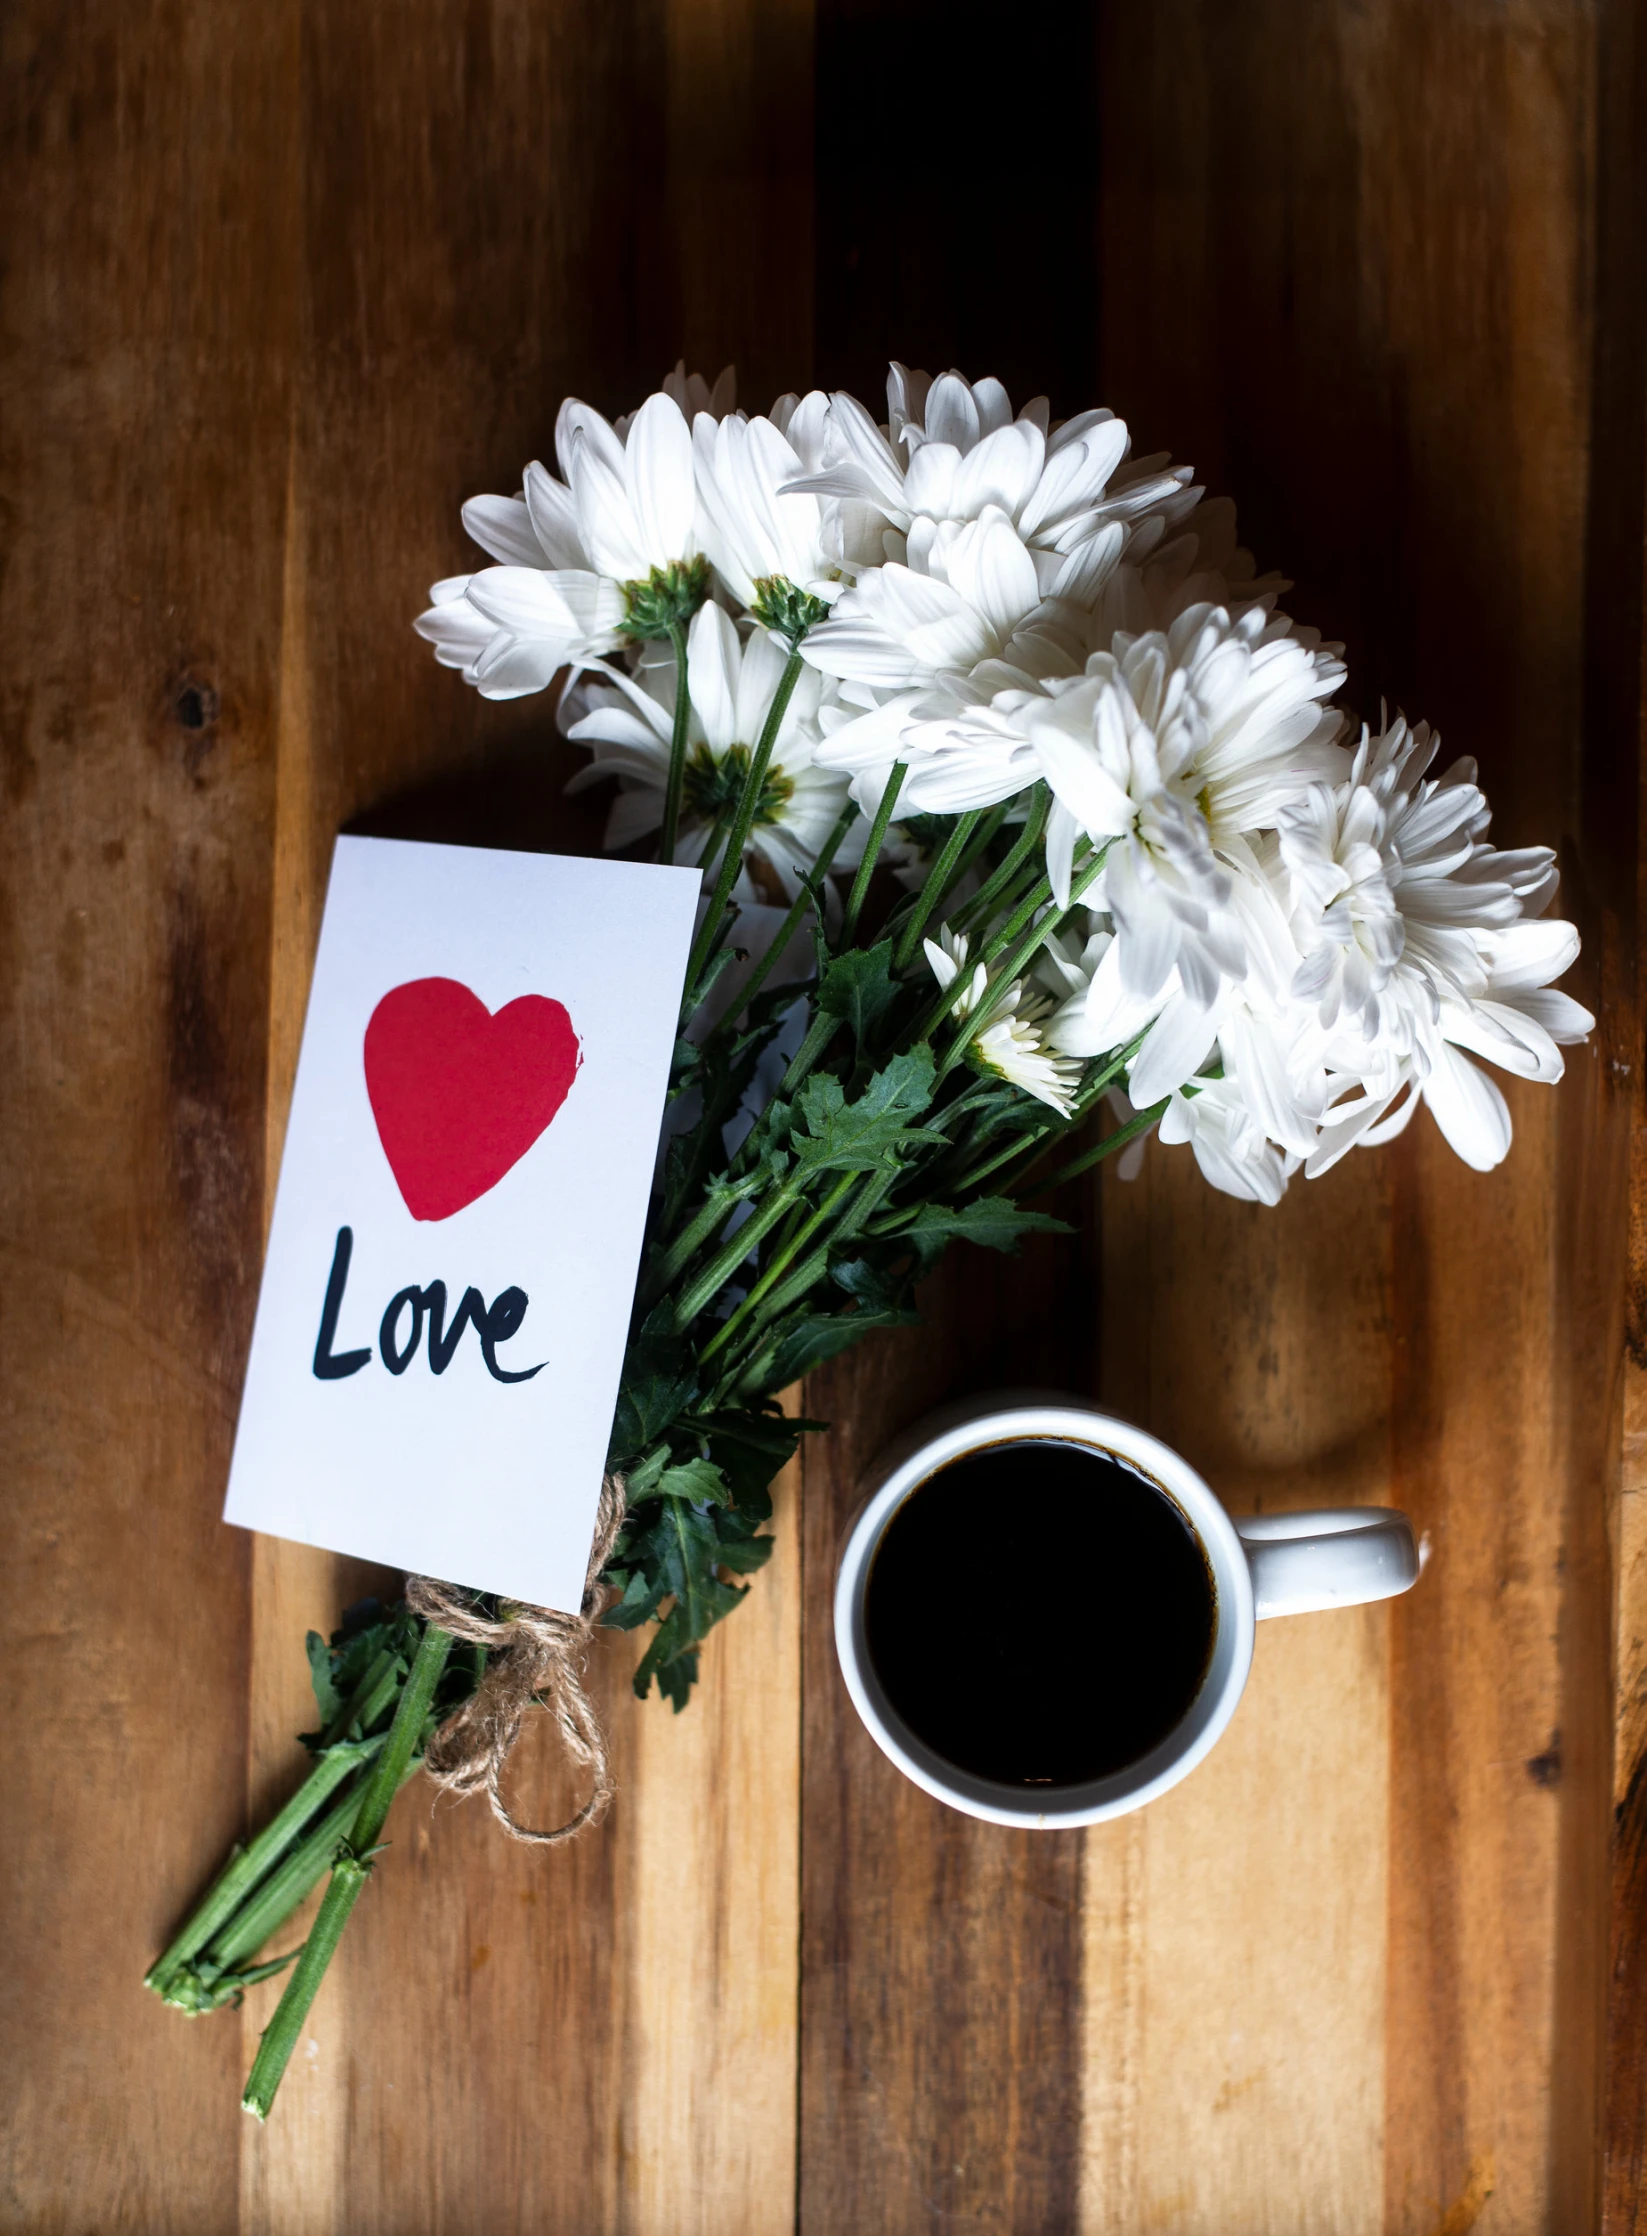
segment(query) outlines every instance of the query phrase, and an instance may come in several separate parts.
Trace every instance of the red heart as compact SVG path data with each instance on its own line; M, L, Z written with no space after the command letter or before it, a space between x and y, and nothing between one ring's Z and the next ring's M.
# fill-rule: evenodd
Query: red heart
M447 978L433 977L402 984L380 999L365 1030L364 1059L367 1088L382 1145L408 1209L420 1221L444 1220L492 1189L535 1143L562 1106L582 1061L580 1043L562 1003L539 995L520 996L492 1015L470 988Z

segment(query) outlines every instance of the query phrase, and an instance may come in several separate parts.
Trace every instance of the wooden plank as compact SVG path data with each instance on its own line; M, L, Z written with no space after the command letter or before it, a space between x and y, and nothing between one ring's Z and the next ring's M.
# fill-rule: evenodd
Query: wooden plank
M809 203L784 277L744 264L719 257L722 234L761 215L778 137L809 183L809 142L784 124L806 102L804 9L752 5L662 14L499 8L481 26L457 8L424 18L415 39L390 7L311 22L305 53L305 253L310 319L294 451L279 797L273 1068L289 1083L332 832L341 826L489 844L598 848L604 800L564 804L559 787L583 755L552 741L546 701L487 707L435 666L408 630L429 578L465 563L456 507L474 489L513 488L525 458L547 454L559 395L582 392L612 410L631 404L677 355L676 326L709 353L768 355L809 319ZM276 2120L244 2143L247 2227L768 2229L792 2212L794 2147L798 1562L786 1542L751 1609L707 1653L705 1693L683 1720L629 1696L630 1641L605 1642L599 1676L621 1784L614 1815L578 1849L542 1856L510 1847L480 1809L399 1805L391 1854L325 1999ZM260 1698L299 1682L300 1582L316 1622L343 1565L265 1544L257 1567ZM520 1807L539 1822L568 1800L540 1734L519 1775ZM682 285L656 244L630 260L661 214L684 259ZM273 1761L288 1760L291 1705L267 1719ZM269 1989L248 2003L247 2050L274 2000ZM760 134L740 132L741 103L759 91Z
M1099 56L1105 92L1105 399L1235 497L1262 563L1289 562L1303 578L1288 606L1346 641L1366 713L1379 695L1438 720L1451 750L1478 751L1505 843L1572 833L1570 904L1604 945L1591 897L1602 874L1575 829L1586 639L1584 478L1540 472L1534 451L1584 460L1588 436L1594 23L1579 10L1531 6L1489 20L1469 10L1184 6L1106 13ZM1267 1243L1230 1237L1203 1251L1201 1213L1188 1201L1152 1218L1151 1297L1188 1356L1271 1364L1265 1404L1240 1412L1219 1377L1170 1398L1156 1425L1213 1444L1229 1482L1302 1416L1345 1495L1394 1494L1429 1531L1436 1558L1393 1622L1384 2220L1390 2230L1586 2224L1594 2212L1596 1896L1607 1677L1589 1641L1605 1633L1606 1347L1597 1404L1576 1364L1616 1247L1616 1120L1591 1053L1560 1100L1515 1094L1518 1142L1510 1167L1485 1181L1462 1171L1422 1122L1386 1166L1312 1187L1288 1267L1310 1262L1337 1184L1367 1191L1337 1272L1278 1357ZM1323 2091L1299 2045L1284 2094L1302 2125L1290 2179L1248 2157L1217 2095L1188 2106L1134 2079L1140 2129L1197 2166L1185 2211L1227 2212L1242 2198L1255 2226L1340 2224L1323 2147L1361 2116ZM1101 1883L1094 1930L1121 1905L1148 1954L1178 1945L1133 1861ZM1378 1295L1380 1257L1387 1318L1368 1324L1358 1371L1317 1381L1311 1355ZM1198 1259L1215 1273L1202 1327L1172 1321L1171 1273ZM1242 1927L1264 1917L1261 1872L1243 1884ZM1209 1983L1232 2011L1242 1983L1235 1957ZM1309 1699L1348 1701L1323 1667L1301 1687ZM1380 1837L1377 1779L1362 1795L1364 1836ZM1357 1935L1361 1979L1383 1924ZM1371 1465L1339 1472L1358 1445ZM1116 2129L1114 2090L1097 2107Z
M760 2236L792 2227L796 2177L797 1949L800 1888L799 1823L801 1551L798 1462L775 1485L775 1551L747 1603L705 1649L701 1690L679 1718L654 1704L619 1706L634 1724L634 1764L621 1801L635 1858L630 1891L619 2226L640 2236Z
M1090 1373L1096 1288L1088 1237L1035 1246L1005 1265L979 1252L945 1268L923 1291L924 1328L867 1345L807 1383L806 1409L834 1426L804 1452L805 1599L803 1716L800 2170L799 2224L804 2236L855 2228L1036 2231L1074 2226L1079 2144L1081 1835L1014 1832L961 1817L912 1787L876 1750L851 1709L835 1665L830 1612L836 1556L858 1502L858 1482L882 1446L934 1405L967 1392L1016 1385L1079 1389ZM972 1623L1033 1619L1037 1594L1056 1588L1026 1545L1021 1569L1005 1547L1001 1607L957 1612L957 1653Z
M865 1345L807 1385L806 1410L835 1424L806 1454L799 2227L809 2236L856 2228L1041 2231L1074 2226L1080 2172L1080 1836L1013 1833L946 1812L895 1773L858 1726L835 1669L830 1607L835 1562L864 1471L883 1444L931 1406L962 1393L1015 1382L1090 1391L1095 1381L1096 1268L1090 1237L1004 1265L980 1252L961 1251L928 1287L922 1331ZM948 10L942 37L929 7L872 0L823 0L818 11L818 368L879 407L888 357L1004 375L1019 397L1050 388L1060 412L1079 408L1091 383L1092 295L1072 279L1088 265L1094 153L1090 7L1056 7L1042 20L1048 41L1002 42L995 14L972 6ZM975 114L984 53L992 101L1038 119L1031 136L911 135L911 87L928 115ZM1000 1610L958 1613L958 1652L969 1620L1016 1620L1053 1581L1027 1546ZM1065 1212L1082 1216L1085 1189Z
M1232 2227L1369 2235L1381 2228L1390 1684L1386 1609L1262 1624L1247 1694L1215 1756L1182 1786L1142 1815L1088 1835L1086 1863L1086 2037L1082 2227L1109 2236L1151 2226L1218 2236ZM1382 1170L1370 1158L1267 1210L1213 1195L1187 1158L1153 1148L1136 1183L1107 1180L1104 1198L1104 1398L1184 1451L1236 1513L1386 1501L1389 1251Z
M259 1241L271 788L267 751L277 678L291 268L281 224L291 145L285 93L286 13L184 3L162 11L21 6L8 12L1 133L8 226L1 395L10 550L0 601L8 647L5 695L3 1179L7 1574L16 1595L3 1873L12 1920L0 2028L9 2087L2 2194L13 2227L130 2229L232 2225L238 2137L236 2029L183 2026L138 1986L185 1903L241 1824L249 1548L216 1527Z
M1633 949L1639 665L1625 674L1621 545L1641 524L1638 111L1642 50L1623 0L1510 8L1061 5L1018 58L989 46L991 97L1034 99L1039 139L916 147L907 103L975 92L984 12L854 0L824 0L814 155L805 0L236 10L192 0L146 15L14 8L6 33L7 361L6 725L3 1325L20 1729L0 1855L18 1915L0 2020L12 2083L3 2197L17 2227L774 2229L973 2228L1449 2230L1595 2225L1605 2116L1608 2231L1640 2226L1647 2040L1643 1981L1638 1364L1618 1490L1623 1065L1640 1074ZM1480 754L1507 841L1563 833L1607 1034L1559 1097L1519 1094L1512 1166L1477 1181L1423 1133L1259 1215L1213 1200L1179 1155L1107 1197L1105 1238L946 1271L923 1332L840 1363L808 1395L838 1425L782 1508L778 1560L706 1658L707 1694L682 1722L627 1698L628 1642L599 1653L623 1796L598 1839L546 1860L506 1846L481 1812L409 1802L267 2131L233 2107L269 2004L189 2028L139 1995L134 1977L244 1816L282 1787L305 1713L301 1637L360 1587L352 1565L223 1532L215 1518L331 834L342 824L491 843L592 845L600 807L571 816L543 701L484 708L409 636L428 578L462 562L460 498L511 484L568 388L620 408L677 356L740 358L752 402L808 369L815 173L820 369L873 395L884 348L1111 403L1237 496L1260 556L1299 568L1295 610L1349 639L1353 672ZM1237 1506L1400 1496L1431 1531L1432 1569L1404 1609L1266 1629L1248 1699L1218 1758L1155 1812L1085 1841L973 1827L906 1788L857 1730L832 1666L828 1590L859 1473L885 1438L940 1396L1017 1379L1093 1386L1103 1285L1102 1386L1186 1449ZM565 1790L541 1754L520 1764L521 1807L550 1813ZM1611 1996L1600 1895L1615 1801ZM1608 1749L1614 1591L1619 1724Z

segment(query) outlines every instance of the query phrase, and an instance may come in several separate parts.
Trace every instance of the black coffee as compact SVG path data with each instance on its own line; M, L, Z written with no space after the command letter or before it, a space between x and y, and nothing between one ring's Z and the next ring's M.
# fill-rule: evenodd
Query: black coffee
M1119 1770L1141 1759L1180 1722L1201 1687L1213 1642L1216 1595L1206 1559L1178 1507L1144 1478L1101 1454L1049 1440L989 1446L938 1471L903 1501L885 1530L871 1568L864 1601L868 1652L888 1700L911 1731L948 1762L973 1774L1011 1785L1071 1787Z

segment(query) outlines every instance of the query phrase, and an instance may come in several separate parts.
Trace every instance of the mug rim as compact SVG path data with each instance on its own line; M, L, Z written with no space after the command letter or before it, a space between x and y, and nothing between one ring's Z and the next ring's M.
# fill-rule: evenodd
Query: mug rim
M1227 1727L1245 1687L1252 1660L1255 1618L1250 1569L1236 1528L1215 1494L1189 1462L1156 1437L1093 1403L1061 1395L1002 1393L949 1407L923 1418L877 1462L839 1558L834 1598L836 1655L849 1695L872 1740L903 1773L934 1798L978 1819L1016 1828L1073 1829L1129 1814L1173 1787L1199 1764ZM863 1607L874 1554L894 1513L923 1483L958 1458L994 1444L1025 1441L1068 1442L1103 1452L1138 1471L1179 1508L1206 1555L1214 1578L1215 1628L1203 1683L1179 1723L1137 1762L1097 1779L1057 1789L1057 1798L1031 1799L1026 1789L966 1772L936 1753L905 1724L885 1696L868 1655Z

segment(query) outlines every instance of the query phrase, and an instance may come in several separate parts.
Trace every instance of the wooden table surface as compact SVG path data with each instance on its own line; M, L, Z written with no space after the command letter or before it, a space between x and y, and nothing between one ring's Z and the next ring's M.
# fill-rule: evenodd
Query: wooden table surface
M3 822L3 1339L8 1585L3 2225L28 2232L699 2232L1493 2236L1647 2228L1647 1323L1637 988L1647 38L1631 0L1125 0L1021 9L947 0L13 0L3 19ZM269 2000L187 2024L140 1991L141 1972L230 1840L292 1780L306 1626L329 1628L365 1572L217 1521L330 839L341 826L580 849L597 842L543 700L483 705L410 634L428 582L465 564L456 508L545 450L562 393L626 407L682 352L708 372L735 356L749 402L817 377L874 394L884 356L998 373L1066 413L1100 397L1239 501L1247 541L1297 575L1292 610L1346 641L1363 713L1387 697L1481 760L1506 844L1558 837L1600 1031L1558 1092L1512 1088L1516 1151L1490 1178L1459 1166L1427 1122L1265 1212L1212 1195L1179 1150L1074 1205L1084 1233L1008 1265L960 1254L931 1290L927 1324L819 1375L804 1402L835 1425L782 1487L776 1560L707 1652L702 1693L682 1718L628 1697L633 1642L610 1638L598 1664L623 1790L599 1835L541 1857L414 1787L266 2131L236 2109ZM949 1815L895 1775L854 1723L832 1663L830 1572L859 1473L888 1435L949 1393L1025 1380L1099 1392L1180 1446L1236 1508L1397 1501L1429 1537L1422 1586L1396 1606L1266 1625L1245 1704L1209 1765L1148 1813L1086 1835L1023 1836ZM1025 1620L1092 1621L1028 1516L1002 1549L1003 1596ZM521 1801L554 1805L546 1753L522 1764Z

